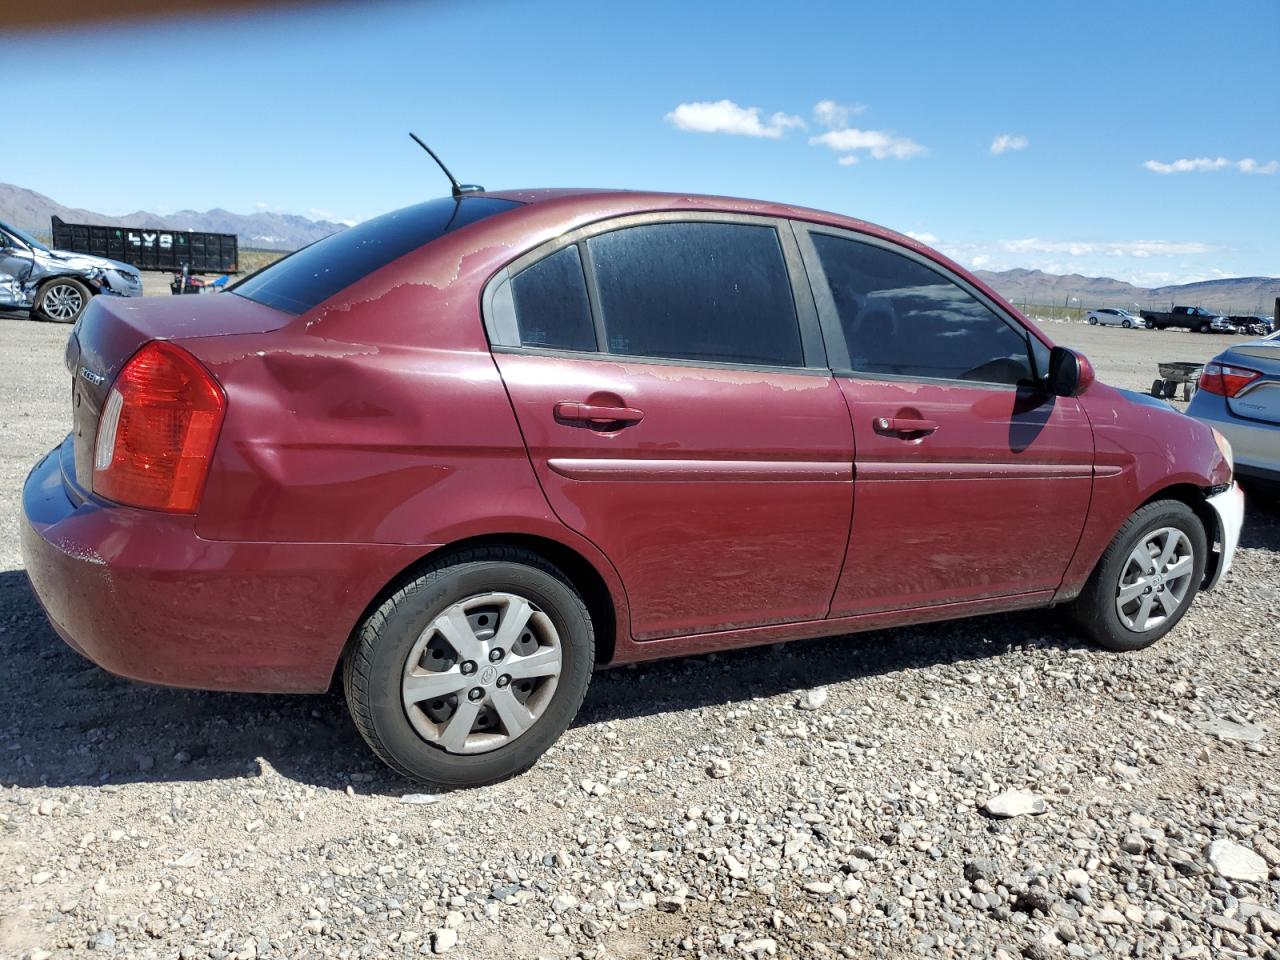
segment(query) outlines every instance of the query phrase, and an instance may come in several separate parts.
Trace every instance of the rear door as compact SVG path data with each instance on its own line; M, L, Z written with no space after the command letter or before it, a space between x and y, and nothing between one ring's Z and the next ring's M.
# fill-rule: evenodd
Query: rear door
M599 224L566 236L517 260L486 287L485 310L490 339L538 477L558 518L597 545L615 566L628 593L634 638L641 640L825 617L846 549L851 509L852 433L842 394L827 368L810 293L801 282L794 237L770 218L683 214L648 214Z
M1078 400L1048 396L1036 382L1036 370L1047 370L1048 348L962 279L912 251L852 232L797 226L832 364L852 415L856 447L854 513L849 550L830 614L836 616L1047 592L1057 588L1076 547L1088 509L1092 480L1093 436Z

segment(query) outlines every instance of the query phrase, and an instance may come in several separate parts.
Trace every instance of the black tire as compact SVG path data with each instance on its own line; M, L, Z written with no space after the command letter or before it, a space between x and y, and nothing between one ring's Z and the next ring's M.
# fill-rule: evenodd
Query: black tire
M1142 506L1124 523L1099 561L1080 595L1071 604L1069 613L1087 636L1101 647L1118 652L1139 650L1153 644L1176 626L1191 606L1203 580L1208 551L1208 540L1200 520L1187 504L1174 500L1161 500ZM1147 535L1164 527L1173 527L1185 533L1192 547L1193 568L1189 587L1179 608L1152 629L1137 633L1123 623L1116 608L1117 592L1129 555Z
M1144 321L1146 329L1156 329L1156 324L1150 320Z
M1207 323L1200 323L1196 328L1197 333L1206 334L1210 332L1212 327Z
M1090 316L1088 319L1088 323L1091 325L1097 325L1099 321L1096 317Z
M68 277L58 277L46 282L39 290L35 303L35 311L40 318L51 322L74 323L84 311L93 295L88 287L78 280Z
M343 679L348 708L361 735L378 757L404 777L441 789L481 786L509 778L529 768L564 733L582 705L594 668L595 644L592 620L580 596L564 574L538 555L513 547L488 547L463 551L437 561L390 597L364 622L344 663ZM410 721L399 691L406 661L417 639L442 612L463 599L493 592L507 592L528 600L548 616L559 636L562 655L561 670L553 694L540 715L523 734L486 753L451 753L421 737Z
M1123 320L1121 325L1123 328L1128 329L1132 327L1131 321L1127 320Z

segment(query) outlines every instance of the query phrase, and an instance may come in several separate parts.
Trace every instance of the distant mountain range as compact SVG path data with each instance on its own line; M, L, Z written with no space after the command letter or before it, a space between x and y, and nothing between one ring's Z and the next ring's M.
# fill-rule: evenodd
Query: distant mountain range
M145 211L114 217L78 208L69 208L35 191L9 184L0 183L0 220L47 239L51 231L51 216L56 215L68 222L116 226L155 227L162 229L204 231L236 234L242 247L274 250L291 251L345 228L344 224L324 220L314 221L298 215L264 212L244 215L220 209L201 212L186 210L163 216Z
M1061 275L1026 269L1013 269L999 272L977 270L975 274L1015 305L1080 306L1091 308L1099 306L1132 307L1135 303L1147 309L1169 309L1170 304L1199 306L1228 313L1250 313L1260 311L1271 314L1280 291L1280 278L1257 277L1229 278L1153 288L1144 288L1110 278L1087 277L1077 274ZM1067 303L1071 297L1079 298L1077 302Z
M1014 269L997 272L976 270L976 274L1016 305L1067 306L1118 306L1168 309L1171 304L1196 305L1225 312L1244 313L1259 311L1270 313L1280 292L1280 278L1255 277L1222 279L1148 289L1110 278L1050 274L1038 270ZM343 224L324 220L314 221L298 215L264 212L245 215L218 209L202 212L187 210L164 216L142 211L116 218L81 209L65 207L50 198L26 188L0 183L0 220L47 238L50 233L50 218L54 214L69 222L235 233L242 247L275 250L293 250L345 228Z

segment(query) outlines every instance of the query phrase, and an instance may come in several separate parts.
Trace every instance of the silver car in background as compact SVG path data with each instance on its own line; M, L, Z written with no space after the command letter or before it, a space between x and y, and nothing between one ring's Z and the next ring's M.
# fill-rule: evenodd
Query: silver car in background
M74 323L93 296L102 294L131 297L143 295L139 272L130 265L105 258L51 249L30 235L0 221L0 308L32 311L46 320Z
M1144 326L1144 321L1137 316L1121 308L1099 308L1088 312L1087 320L1090 325L1114 325L1126 328L1138 328Z
M1187 413L1219 431L1230 441L1234 454L1236 475L1242 480L1266 485L1273 490L1280 490L1280 331L1267 337L1231 347L1205 366Z

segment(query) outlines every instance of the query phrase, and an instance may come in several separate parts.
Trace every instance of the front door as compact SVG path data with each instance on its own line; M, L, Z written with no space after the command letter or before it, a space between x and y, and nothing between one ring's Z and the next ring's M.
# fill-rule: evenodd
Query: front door
M24 291L23 284L28 278L33 266L32 253L5 232L0 230L0 307L27 307L31 305L31 301Z
M560 520L595 543L616 567L628 595L634 638L644 640L825 617L845 555L852 498L852 435L845 402L825 363L808 289L794 285L787 261L799 266L793 237L762 218L649 215L582 230L517 261L489 285L486 313L494 353L542 487Z
M1037 380L1047 365L1048 347L959 277L914 252L848 232L799 229L838 380L852 415L856 445L854 511L848 557L832 605L832 617L1056 590L1077 545L1088 509L1093 471L1093 433L1078 400L1049 396Z

